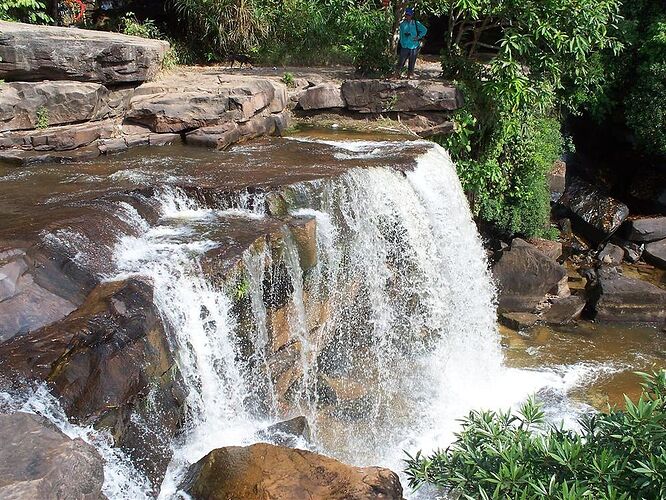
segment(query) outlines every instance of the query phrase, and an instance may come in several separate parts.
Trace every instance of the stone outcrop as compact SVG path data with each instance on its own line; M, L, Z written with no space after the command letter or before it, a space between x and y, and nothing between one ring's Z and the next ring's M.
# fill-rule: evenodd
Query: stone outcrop
M551 305L549 309L544 312L542 320L547 324L559 326L567 324L579 318L581 315L586 305L585 299L575 295L556 299Z
M666 318L666 291L648 282L626 277L614 269L602 269L594 286L591 291L591 297L596 313L595 319L600 321L619 322L634 322L663 323Z
M662 239L666 239L666 217L652 217L652 218L630 219L625 224L625 236L628 240L639 243L656 241Z
M96 121L113 115L114 111L109 105L111 98L109 90L105 86L95 83L89 83L65 81L56 82L26 82L6 83L0 86L0 132L16 130L32 129L88 121Z
M86 425L95 424L110 428L118 445L137 455L138 461L152 479L160 481L170 456L170 442L182 417L183 393L178 374L159 315L152 300L152 287L140 281L104 283L93 290L84 303L65 319L28 334L16 337L0 345L1 372L8 378L44 380L48 381L66 413L77 422Z
M303 92L297 102L304 111L339 108L344 108L346 103L342 95L341 86L330 83L323 83L308 88Z
M531 312L543 300L548 292L560 295L568 295L566 285L567 273L565 268L522 239L517 238L512 241L511 249L503 251L499 259L493 267L493 274L499 290L499 302L498 307L500 312Z
M462 106L463 100L460 91L455 87L442 82L411 80L394 81L371 79L362 79L358 80L347 80L342 85L342 96L349 110L364 113L404 112L417 111L449 111L457 109Z
M102 498L101 490L104 478L103 460L92 446L80 439L71 439L42 417L26 413L0 414L0 499L23 499L58 500L62 499L83 500L97 500Z
M9 22L0 22L0 78L9 81L68 80L83 82L96 82L104 84L117 84L138 83L151 79L160 69L162 60L169 48L168 42L106 32L49 26L43 26Z
M317 498L331 500L402 500L402 489L397 474L387 469L376 467L353 467L316 453L266 444L257 444L247 447L228 447L214 450L192 466L182 488L195 499L226 500L232 498L248 500L262 500L269 498L276 500L288 500L306 498Z
M613 198L602 193L594 186L579 178L572 178L564 193L557 203L566 208L572 216L572 221L578 228L582 235L596 242L604 240L615 232L629 215L629 210L626 205Z

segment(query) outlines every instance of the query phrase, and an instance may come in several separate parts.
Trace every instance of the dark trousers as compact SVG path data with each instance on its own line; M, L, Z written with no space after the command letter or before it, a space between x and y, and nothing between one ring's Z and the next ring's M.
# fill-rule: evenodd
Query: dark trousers
M408 67L408 74L413 74L416 61L419 49L418 48L410 49L405 48L401 48L400 51L398 64L396 69L396 73L400 73L404 66L406 61L409 60Z

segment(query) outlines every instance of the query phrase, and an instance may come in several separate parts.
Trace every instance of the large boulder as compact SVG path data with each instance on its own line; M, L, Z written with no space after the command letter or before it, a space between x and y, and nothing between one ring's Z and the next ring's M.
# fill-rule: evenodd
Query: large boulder
M171 80L146 84L138 88L130 103L130 108L126 116L127 120L147 126L154 132L163 133L180 133L203 127L225 126L229 124L245 122L262 113L266 115L282 112L285 108L279 109L282 103L286 104L283 88L275 85L267 79L234 79L227 81L221 79L203 75L194 87L191 80L182 80L176 77Z
M104 478L103 459L92 446L80 439L71 439L42 417L26 413L0 414L0 498L6 499L75 500L98 500L102 498L101 490Z
M629 210L626 205L600 191L594 186L579 178L573 177L561 198L559 199L558 204L567 209L572 216L573 223L584 236L595 242L602 241L615 232L629 215Z
M347 105L348 109L363 113L403 112L416 111L450 111L460 108L463 104L463 99L461 93L456 87L437 81L392 81L372 79L362 79L358 80L347 80L342 85L342 96Z
M70 80L86 82L98 82L104 84L122 84L142 82L152 78L160 69L162 60L169 48L168 42L99 31L8 22L0 22L0 78L9 81Z
M402 487L396 474L388 469L376 467L354 467L316 453L266 444L256 444L248 447L227 447L214 450L192 466L182 487L195 499L225 500L232 499L257 500L325 499L330 500L402 500Z
M6 83L0 86L0 132L29 129L42 128L50 126L97 120L110 116L112 112L108 104L109 100L109 90L104 86L96 83L68 82L28 82Z
M650 242L666 238L666 217L654 217L650 218L645 218L628 220L625 224L625 231L626 239L636 242Z
M644 254L644 258L650 262L661 268L666 269L666 239L649 243L645 247Z
M636 322L663 323L666 318L666 291L645 281L626 277L614 269L601 269L597 280L591 291L591 297L596 313L595 319L600 321L619 322Z
M566 295L564 290L567 277L567 273L565 268L530 244L516 237L513 241L509 250L505 250L493 267L493 274L498 287L499 297L498 308L500 312L530 312L544 299L546 294L550 293Z
M298 102L301 108L306 111L311 110L338 108L344 108L346 104L343 98L340 85L334 85L330 83L324 83L307 88L300 96Z
M6 378L48 381L68 416L83 425L96 424L110 429L118 445L137 457L139 466L158 484L168 464L171 451L170 442L182 418L184 396L181 382L158 311L153 304L152 286L131 278L127 281L103 283L93 290L83 304L65 319L31 333L16 337L0 345L0 371Z

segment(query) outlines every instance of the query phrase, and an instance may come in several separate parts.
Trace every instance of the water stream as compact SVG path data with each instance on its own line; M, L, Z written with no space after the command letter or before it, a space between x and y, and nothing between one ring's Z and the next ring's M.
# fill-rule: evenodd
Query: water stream
M301 445L356 465L384 465L401 471L404 450L432 450L449 444L458 425L456 420L473 408L506 408L545 386L565 394L569 381L554 372L505 367L496 320L494 295L485 255L452 162L442 147L421 143L414 168L395 168L390 159L402 147L401 143L376 141L321 141L338 161L372 160L372 165L291 184L285 193L291 217L316 219L316 265L304 267L300 246L287 226L279 228L280 255L267 244L250 246L243 252L239 269L226 283L212 280L200 263L205 253L224 245L223 227L258 227L269 222L264 194L248 194L218 203L205 202L176 187L161 186L150 199L160 214L158 221L148 222L132 205L117 203L117 215L135 230L119 238L113 247L113 269L105 278L112 281L137 274L152 281L154 300L169 331L171 345L187 388L187 418L184 430L172 444L174 455L161 488L160 498L174 498L187 466L217 447L257 442L257 431L284 418L305 414L312 428L312 441ZM140 498L151 491L122 454L110 448L103 433L89 429L76 431L56 409L57 403L43 391L23 403L28 409L47 415L70 434L81 435L101 449L107 461L104 493L110 498ZM275 333L275 308L264 299L289 284L285 312L294 376L286 392L271 356ZM238 316L238 302L245 300L250 320ZM49 401L50 410L35 408L35 400ZM245 340L238 337L245 324L250 324ZM318 142L301 138L302 149Z

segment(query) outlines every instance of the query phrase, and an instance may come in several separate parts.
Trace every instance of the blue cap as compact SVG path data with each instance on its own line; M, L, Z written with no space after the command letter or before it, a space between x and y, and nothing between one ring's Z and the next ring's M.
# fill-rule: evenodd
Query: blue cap
M405 11L405 15L413 16L414 14L414 9L412 8L406 8Z

